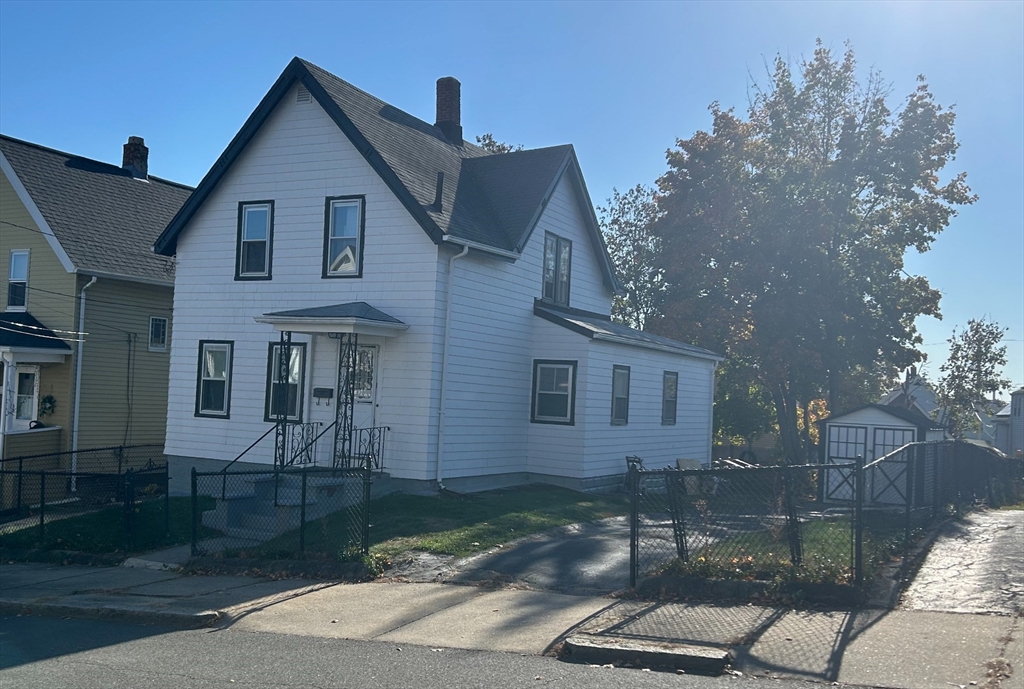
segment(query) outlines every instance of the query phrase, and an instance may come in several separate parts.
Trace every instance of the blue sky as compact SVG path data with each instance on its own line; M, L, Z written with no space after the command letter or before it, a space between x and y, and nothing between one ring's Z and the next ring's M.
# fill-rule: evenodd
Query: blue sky
M707 107L713 101L745 110L751 79L764 75L764 62L779 53L795 61L812 53L816 37L840 52L849 39L863 69L877 67L892 84L894 106L913 90L916 75L926 75L939 103L956 106L960 152L948 172L964 171L980 202L963 210L927 254L907 256L907 271L925 275L942 293L943 320L919 318L931 378L937 378L952 328L984 315L1009 327L1010 363L1005 373L1020 387L1024 380L1024 2L867 3L468 3L65 3L0 1L0 132L96 159L117 162L128 134L146 137L151 174L196 185L293 55L305 58L404 110L431 122L434 112L434 80L449 74L461 80L463 124L467 137L491 131L498 139L533 147L569 142L575 144L593 200L600 205L613 189L652 182L665 171L665 149L711 124Z

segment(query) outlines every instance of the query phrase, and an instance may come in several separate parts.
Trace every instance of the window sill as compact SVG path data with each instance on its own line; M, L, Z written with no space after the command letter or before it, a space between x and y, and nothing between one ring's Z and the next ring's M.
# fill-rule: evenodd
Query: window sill
M10 428L6 430L6 435L20 435L40 433L51 431L58 431L63 428L60 426L45 426L37 428Z

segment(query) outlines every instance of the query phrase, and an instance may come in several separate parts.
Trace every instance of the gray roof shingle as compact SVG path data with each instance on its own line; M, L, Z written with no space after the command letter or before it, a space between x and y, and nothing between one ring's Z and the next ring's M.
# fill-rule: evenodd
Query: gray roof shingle
M132 278L173 283L173 265L169 258L151 253L152 244L191 193L192 188L150 176L146 181L133 178L130 173L117 166L50 149L0 134L0 149L75 267L83 273L97 272Z
M446 235L508 252L519 252L562 173L571 165L576 168L573 180L585 198L585 189L571 144L495 155L467 142L456 144L447 139L441 129L388 104L311 63L294 58L184 206L153 246L160 254L173 255L180 232L291 87L297 81L305 85L434 241L440 243ZM606 282L613 291L617 286L614 270L603 245L592 208L583 214ZM439 172L443 177L440 207L435 206Z

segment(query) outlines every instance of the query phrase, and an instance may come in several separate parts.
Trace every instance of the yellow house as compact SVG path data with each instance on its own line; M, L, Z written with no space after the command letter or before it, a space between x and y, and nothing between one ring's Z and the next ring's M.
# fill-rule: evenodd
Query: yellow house
M148 149L141 138L132 136L124 146L122 166L88 159L0 135L0 458L131 444L163 443L166 418L174 262L151 252L150 247L193 190L188 187L148 175Z

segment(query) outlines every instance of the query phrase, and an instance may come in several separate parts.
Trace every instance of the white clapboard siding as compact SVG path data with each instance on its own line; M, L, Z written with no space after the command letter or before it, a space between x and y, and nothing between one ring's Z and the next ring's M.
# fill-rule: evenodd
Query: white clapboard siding
M388 341L382 364L384 393L379 419L392 427L388 445L388 468L396 477L428 478L434 436L440 341L437 308L437 249L346 137L315 102L298 105L290 94L278 106L189 224L178 243L166 452L176 456L232 459L269 427L262 419L266 385L267 343L278 338L270 326L255 324L253 317L269 312L363 300L410 325L409 329ZM363 277L359 279L321 279L325 196L360 195L367 197ZM271 199L275 202L272 281L234 281L238 202ZM194 417L198 343L203 338L235 341L230 420ZM272 460L272 443L267 439L253 457L266 463ZM336 352L324 348L316 365L336 361ZM309 338L296 335L294 340L309 342ZM311 388L307 362L307 391Z
M570 306L604 314L610 313L611 293L603 283L596 252L583 221L583 213L569 179L563 176L520 257L514 264L474 253L455 262L450 346L445 409L444 476L457 477L518 472L539 470L536 466L546 466L544 473L560 473L560 460L554 464L536 461L527 443L532 375L531 353L535 334L533 302L542 295L542 267L545 232L550 231L572 241ZM439 272L447 272L447 259L439 260Z
M624 473L626 455L642 456L647 467L656 468L675 463L678 458L696 459L706 463L710 461L714 362L642 348L592 341L590 348L585 386L586 402L584 411L585 437L585 478ZM628 423L624 425L611 425L612 370L614 365L630 366L630 391ZM675 425L662 425L663 371L678 372L677 419Z

